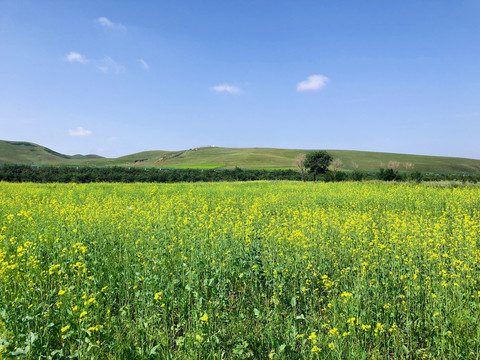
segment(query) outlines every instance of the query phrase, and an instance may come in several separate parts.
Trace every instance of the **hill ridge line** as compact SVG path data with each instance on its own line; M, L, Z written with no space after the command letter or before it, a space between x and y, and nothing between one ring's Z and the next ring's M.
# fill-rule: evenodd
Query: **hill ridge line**
M299 156L315 149L295 149L256 147L245 148L208 146L175 151L163 150L156 150L144 151L113 158L108 158L93 154L84 155L78 154L68 156L38 144L24 141L18 141L0 140L0 163L11 163L31 165L80 166L130 166L172 168L203 168L208 169L227 168L288 169L295 169L295 159ZM417 170L422 172L437 173L451 173L480 174L480 160L462 157L408 154L359 150L348 150L326 149L333 157L340 160L337 164L339 170L349 170L376 171L380 168L385 168L392 164L398 167L400 171L408 172Z

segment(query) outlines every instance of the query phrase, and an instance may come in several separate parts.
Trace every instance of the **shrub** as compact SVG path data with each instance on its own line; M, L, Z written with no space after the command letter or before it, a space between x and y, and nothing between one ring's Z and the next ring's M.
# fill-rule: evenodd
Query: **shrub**
M377 178L380 180L386 181L390 181L397 180L398 176L399 176L398 171L396 171L391 168L385 169L381 168L377 174Z

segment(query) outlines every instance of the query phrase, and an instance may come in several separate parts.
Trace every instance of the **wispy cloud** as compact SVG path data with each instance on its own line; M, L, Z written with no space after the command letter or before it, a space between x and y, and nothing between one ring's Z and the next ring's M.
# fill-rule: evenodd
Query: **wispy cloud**
M211 87L211 90L217 92L225 92L231 94L238 94L242 92L243 91L239 88L233 85L225 84L221 84L219 85L218 85Z
M72 51L66 55L65 56L65 60L69 62L75 62L84 63L88 62L88 59L83 55L79 53Z
M103 72L106 73L112 72L115 73L121 73L125 72L125 66L121 65L116 62L111 58L109 56L105 56L103 59L98 62L97 68Z
M141 59L137 59L137 62L141 65L144 70L149 70L149 66L147 62L145 60Z
M69 131L69 135L72 136L88 136L92 134L93 132L90 130L85 129L82 127L77 127L77 129L75 130L70 129Z
M93 66L97 67L101 71L105 73L121 73L125 72L126 68L122 65L113 60L111 57L107 56L100 60L87 59L84 55L73 51L65 55L65 60L71 63L77 62L82 63L89 63ZM144 63L147 67L148 69L148 64Z
M326 85L329 80L326 76L314 74L310 76L305 80L298 83L296 89L298 92L305 91L313 91L322 89Z
M109 20L108 18L104 17L100 17L95 20L95 21L105 29L114 30L126 30L126 26L123 25L119 23L115 23Z

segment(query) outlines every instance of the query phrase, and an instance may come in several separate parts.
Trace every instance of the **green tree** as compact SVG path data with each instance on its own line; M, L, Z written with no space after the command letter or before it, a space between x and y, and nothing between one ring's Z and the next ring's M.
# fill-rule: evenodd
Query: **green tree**
M377 178L380 180L387 181L391 181L399 179L399 176L398 171L395 170L391 168L385 169L381 168L377 174Z
M313 174L314 182L316 179L317 175L325 174L332 160L332 156L328 152L324 150L319 150L321 151L316 151L308 153L304 162L304 166L309 170L309 172Z

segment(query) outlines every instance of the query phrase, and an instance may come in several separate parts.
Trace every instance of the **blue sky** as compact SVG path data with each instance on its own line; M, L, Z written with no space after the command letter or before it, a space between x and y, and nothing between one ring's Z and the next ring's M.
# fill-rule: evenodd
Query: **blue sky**
M66 154L92 153L113 157L146 150L176 150L202 146L299 148L306 149L346 149L480 158L479 136L480 132L480 1L407 0L403 1L316 1L208 0L177 1L0 0L0 139L32 141Z

